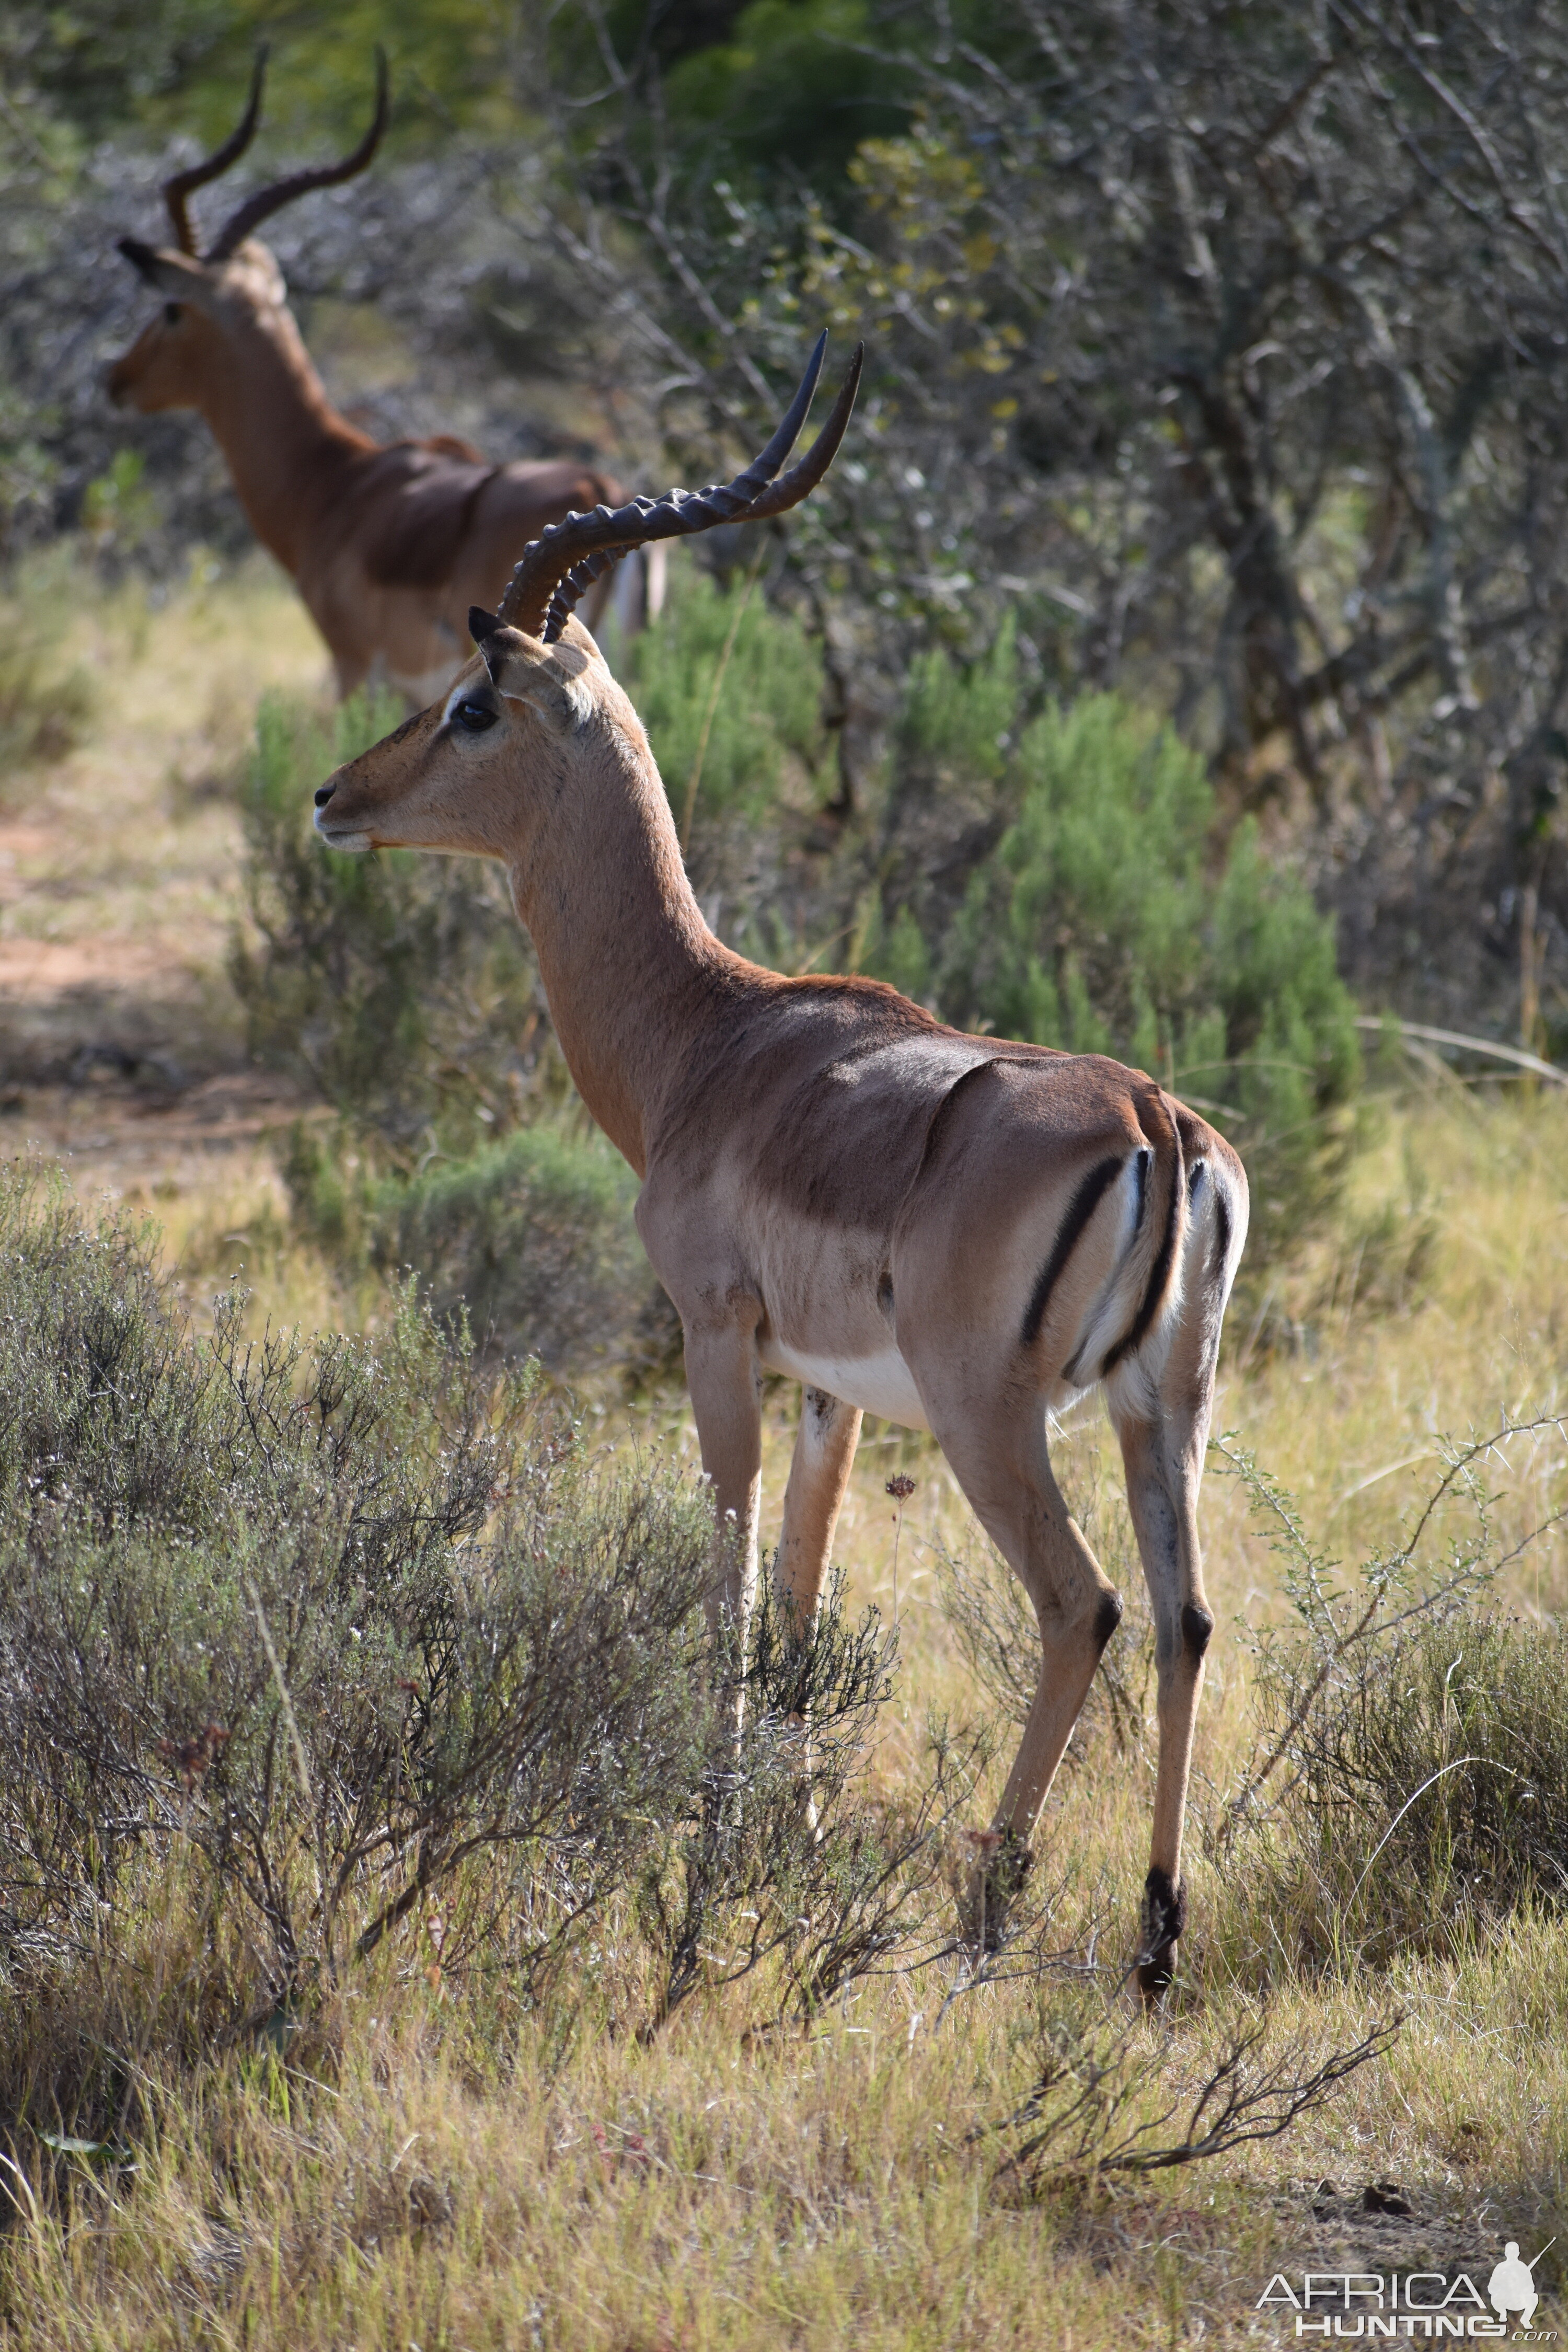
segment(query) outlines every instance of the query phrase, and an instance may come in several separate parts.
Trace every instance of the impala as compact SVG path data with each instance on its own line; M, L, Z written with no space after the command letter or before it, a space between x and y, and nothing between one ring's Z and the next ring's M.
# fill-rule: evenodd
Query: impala
M252 233L280 208L312 191L342 184L370 166L388 119L385 58L379 56L376 110L364 140L339 163L293 173L249 195L200 256L187 205L192 193L227 172L248 149L259 121L266 52L257 61L247 111L231 138L203 162L170 179L163 188L175 242L171 249L124 237L119 249L163 300L162 312L110 369L107 385L114 404L144 413L193 408L206 418L255 533L292 577L331 653L341 696L377 675L420 705L442 690L467 656L468 606L500 593L521 545L574 508L622 496L608 476L572 461L489 464L468 443L445 436L379 446L334 409L304 347L276 259ZM658 562L627 567L622 612L631 625L657 611L663 589Z
M557 1034L583 1100L643 1181L636 1217L649 1259L681 1316L691 1404L720 1517L711 1619L744 1624L757 1570L763 1373L791 1375L805 1390L774 1573L799 1622L815 1611L864 1412L933 1434L986 1530L1031 1596L1043 1650L1037 1686L995 1821L994 1857L977 1891L982 1932L996 1934L1063 1750L1122 1605L1067 1507L1047 1457L1047 1412L1100 1384L1122 1447L1131 1510L1158 1630L1158 1776L1137 1969L1150 1998L1169 1984L1184 1918L1180 1844L1193 1731L1212 1618L1205 1603L1196 1514L1221 1323L1247 1226L1247 1178L1226 1140L1147 1076L1110 1061L956 1033L882 983L862 978L781 978L731 951L709 929L688 882L669 808L642 727L572 607L609 561L626 548L793 507L820 479L844 436L859 373L858 352L827 424L806 457L782 477L822 366L823 338L778 433L733 483L568 518L527 548L496 613L469 616L478 652L445 698L333 775L315 795L321 836L343 850L398 845L494 857L507 866L516 910L533 937Z

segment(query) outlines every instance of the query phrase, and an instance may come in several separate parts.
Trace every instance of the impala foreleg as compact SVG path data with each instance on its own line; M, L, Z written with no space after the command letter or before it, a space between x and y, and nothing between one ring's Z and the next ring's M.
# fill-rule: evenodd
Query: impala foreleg
M784 1505L783 1530L775 1573L776 1590L802 1633L814 1618L829 1560L837 1521L849 1477L861 1424L861 1412L822 1391L809 1386L803 1392L801 1414Z
M761 1480L761 1402L753 1322L685 1328L686 1372L705 1473L713 1488L716 1517L712 1580L705 1600L710 1633L743 1642L755 1591Z

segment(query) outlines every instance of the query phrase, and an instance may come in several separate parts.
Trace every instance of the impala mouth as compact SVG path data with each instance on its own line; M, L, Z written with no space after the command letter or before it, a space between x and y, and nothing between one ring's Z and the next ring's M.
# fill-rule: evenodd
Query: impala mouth
M316 831L325 845L342 852L364 853L375 846L373 833L362 827L332 824L330 820L330 809L316 811L313 821Z

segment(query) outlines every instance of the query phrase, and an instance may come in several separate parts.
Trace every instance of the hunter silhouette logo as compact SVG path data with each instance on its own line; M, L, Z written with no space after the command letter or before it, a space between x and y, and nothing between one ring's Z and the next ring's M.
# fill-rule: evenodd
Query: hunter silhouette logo
M1488 2280L1484 2296L1470 2274L1420 2272L1381 2273L1303 2273L1296 2284L1280 2273L1270 2279L1255 2308L1295 2311L1294 2336L1363 2341L1382 2339L1556 2341L1558 2331L1533 2326L1541 2294L1532 2275L1554 2238L1528 2263L1521 2259L1518 2242L1510 2241Z
M1528 2265L1521 2260L1518 2242L1508 2242L1504 2258L1494 2270L1488 2284L1488 2296L1499 2319L1504 2322L1516 2311L1522 2329L1531 2330L1539 2298L1532 2278L1533 2269L1554 2239Z

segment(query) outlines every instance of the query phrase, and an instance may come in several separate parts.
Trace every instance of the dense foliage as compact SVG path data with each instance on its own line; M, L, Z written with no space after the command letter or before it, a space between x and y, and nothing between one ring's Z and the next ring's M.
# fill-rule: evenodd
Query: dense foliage
M768 551L764 544L743 578L725 589L702 573L681 584L662 624L645 632L628 649L626 681L656 754L684 843L698 843L728 818L758 829L776 821L780 787L786 762L809 774L822 757L823 677L820 654L795 614L770 609L754 574Z
M559 122L573 176L565 231L606 292L628 286L610 222L629 224L658 284L640 299L730 415L764 413L763 367L784 379L817 321L868 338L870 367L856 446L795 540L802 593L850 600L861 614L863 659L846 672L862 730L872 727L888 673L935 638L980 655L1014 607L1054 689L1114 686L1172 714L1243 805L1303 791L1294 814L1325 887L1347 910L1344 951L1359 974L1409 999L1448 997L1459 1026L1506 986L1495 959L1518 960L1526 884L1560 955L1563 877L1555 813L1564 774L1563 498L1562 301L1568 254L1558 196L1568 49L1553 13L1494 0L1422 23L1379 6L1088 8L1047 5L875 7L823 33L850 71L868 56L912 110L907 130L863 141L842 175L822 167L805 183L738 137L715 177L716 121L675 112L628 26L618 74L576 84Z

